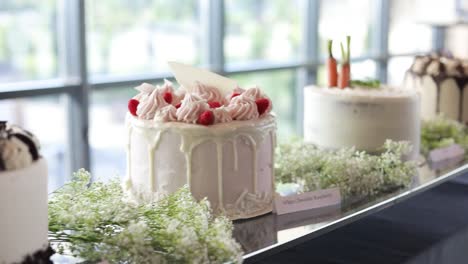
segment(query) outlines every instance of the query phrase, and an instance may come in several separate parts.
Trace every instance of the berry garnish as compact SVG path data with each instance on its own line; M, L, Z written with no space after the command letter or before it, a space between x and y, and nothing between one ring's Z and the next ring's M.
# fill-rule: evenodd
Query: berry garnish
M220 103L216 101L211 101L213 102L208 102L208 103L211 109L212 108L216 108L221 107L221 103Z
M165 92L163 95L164 100L168 103L171 104L173 99L172 93L168 92Z
M231 97L231 99L235 97L240 95L240 93L234 92Z
M260 98L255 101L257 106L257 108L259 115L261 115L265 113L265 112L268 108L270 104L270 101L266 98Z
M176 109L180 108L181 106L181 102L179 102L179 103L175 105Z
M199 117L197 121L197 123L203 125L207 126L213 124L214 122L214 115L212 111L208 110L202 112Z
M137 108L139 104L139 101L135 99L130 99L128 103L128 109L129 111L132 115L137 116Z

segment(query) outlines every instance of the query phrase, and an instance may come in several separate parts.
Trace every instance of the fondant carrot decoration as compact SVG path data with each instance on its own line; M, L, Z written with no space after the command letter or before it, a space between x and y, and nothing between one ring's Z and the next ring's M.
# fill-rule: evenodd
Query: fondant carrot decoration
M347 48L346 53L343 46L343 43L340 43L342 55L341 71L339 75L339 87L342 89L346 88L344 87L349 87L350 77L350 36L346 37L347 44Z
M331 87L337 87L338 81L337 62L332 53L332 40L328 40L328 54L329 56L327 60L328 80L328 86Z

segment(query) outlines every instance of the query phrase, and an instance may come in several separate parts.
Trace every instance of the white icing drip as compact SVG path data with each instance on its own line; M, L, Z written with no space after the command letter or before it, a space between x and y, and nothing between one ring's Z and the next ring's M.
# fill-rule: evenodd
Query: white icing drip
M185 153L186 163L186 167L187 171L186 173L187 180L187 184L191 189L191 173L192 169L191 168L192 160L192 155L191 151Z
M154 184L155 183L154 178L155 178L154 175L154 152L155 150L150 146L148 147L149 157L149 187L152 193L153 192L155 191Z
M215 140L217 152L217 161L218 191L218 206L219 210L224 211L223 204L223 180L222 167L223 159L222 152L223 142L218 141L220 140Z
M234 137L232 141L233 145L233 149L234 163L234 171L238 171L238 154L236 141L236 137Z
M275 165L274 167L275 161L275 157L276 139L276 132L275 134L273 130L270 130L269 133L270 134L271 146L272 150L271 151L271 163L272 161L271 167L271 171L272 175L275 175ZM275 185L275 180L273 180L272 183L272 190L276 190Z
M159 144L161 136L161 133L165 130L161 130L157 132L155 136L152 140L149 137L148 141L150 141L149 150L150 172L149 179L150 189L153 193L155 190L155 184L154 163L155 152Z
M253 164L252 169L253 167L253 174L252 172L253 178L253 192L256 193L257 193L257 184L258 186L257 180L258 176L257 165L257 143L255 139L250 135L244 134L239 135L249 139L251 148L252 146L253 160ZM261 140L259 143L260 144Z
M131 152L130 154L131 146L131 134L132 136L133 127L132 126L128 126L127 129L128 133L127 144L126 143L127 151L127 179L126 184L128 188L131 188L133 184L132 185L131 167Z

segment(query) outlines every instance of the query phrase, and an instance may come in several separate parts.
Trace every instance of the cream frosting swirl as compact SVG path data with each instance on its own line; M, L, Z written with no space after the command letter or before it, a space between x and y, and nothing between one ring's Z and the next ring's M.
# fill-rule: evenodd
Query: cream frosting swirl
M1 153L0 151L1 158L6 170L14 170L24 168L29 166L34 161L30 153L28 146L15 137L10 138L12 139L4 140L0 141L0 145Z
M160 89L154 89L149 95L144 98L141 98L136 112L138 117L142 119L153 119L155 115L157 110L169 104L164 100Z
M172 105L168 105L164 107L157 111L154 117L154 120L158 122L170 122L177 121L177 114L176 116L177 109Z
M140 92L135 96L134 95L133 99L137 99L139 101L145 100L156 88L156 87L150 84L146 83L142 83L142 84L134 88L135 89Z
M225 96L225 98L226 102L230 102L232 99L234 94L240 95L241 94L245 92L245 89L243 89L238 86L237 87L233 89L233 91Z
M209 109L209 105L207 104L206 100L195 94L191 93L187 93L182 101L179 110L178 108L176 114L178 119L176 120L188 123L197 123L198 118L200 114L204 111Z
M184 99L186 92L184 89L180 88L173 93L173 98L172 105L176 106L177 105Z
M229 112L227 107L223 106L216 108L212 110L215 118L215 123L223 123L230 122L233 120Z
M259 115L255 101L251 96L246 95L246 93L245 93L233 98L230 103L228 107L229 109L229 113L230 113L233 120L248 120L256 118L260 117L259 116Z
M431 61L433 62L430 62L426 69L426 72L429 74L434 76L439 74L441 69L441 63L439 61L435 60Z
M197 82L192 92L197 94L208 102L218 102L222 104L223 105L225 104L225 100L219 89L205 85L199 82Z
M243 94L252 98L255 100L259 99L264 97L263 92L257 86L253 86L255 87L248 88Z
M270 98L266 96L258 86L256 86L247 89L244 94L246 96L248 96L256 100L263 98L267 99L269 102L268 107L265 111L261 116L263 116L271 112L272 108L272 103Z
M174 90L172 82L168 81L170 80L164 79L164 84L161 86L157 86L157 90L158 88L161 92L161 94L163 94L167 92L172 93L174 93Z

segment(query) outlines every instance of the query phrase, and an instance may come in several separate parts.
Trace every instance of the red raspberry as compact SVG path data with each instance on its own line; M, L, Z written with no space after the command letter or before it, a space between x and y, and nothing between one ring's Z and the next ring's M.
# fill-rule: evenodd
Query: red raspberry
M171 104L173 99L172 93L168 92L165 92L163 95L164 100L169 104Z
M259 115L261 115L265 113L265 112L268 108L270 104L270 103L269 99L265 98L261 98L256 100L257 108Z
M213 124L214 122L214 115L212 111L208 110L202 112L199 117L197 121L197 123L203 125L207 126Z
M216 108L221 107L221 103L217 102L218 101L214 101L212 102L208 102L208 103L211 109L212 108Z
M240 93L234 92L231 97L231 99L235 97L240 95Z
M181 106L181 102L179 102L179 103L175 105L176 109L180 108Z
M135 99L130 99L128 102L128 109L131 114L135 116L137 116L137 108L139 104L139 101Z

